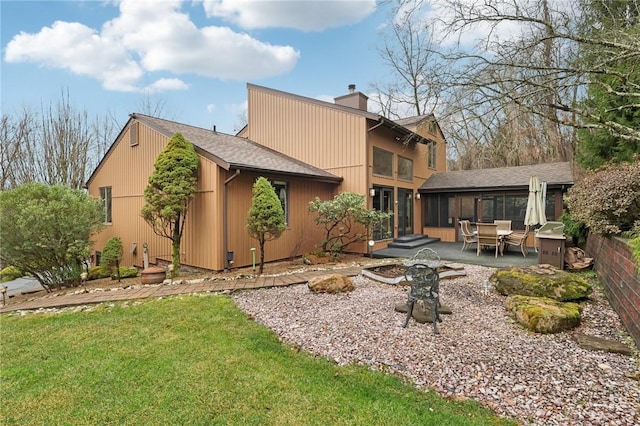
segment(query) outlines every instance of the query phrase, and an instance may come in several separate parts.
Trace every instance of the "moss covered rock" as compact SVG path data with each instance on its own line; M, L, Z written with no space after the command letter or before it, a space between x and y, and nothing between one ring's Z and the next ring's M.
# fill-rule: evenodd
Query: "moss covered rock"
M500 268L493 273L490 280L501 295L516 295L544 297L560 301L570 301L579 300L588 297L592 292L592 287L587 281L575 274L560 270L548 265L536 265L528 267L514 267Z
M516 321L529 330L538 333L556 333L577 327L580 323L582 308L579 304L570 302L560 302L553 299L541 297L533 297L517 295L511 295L505 301L505 307L513 314Z

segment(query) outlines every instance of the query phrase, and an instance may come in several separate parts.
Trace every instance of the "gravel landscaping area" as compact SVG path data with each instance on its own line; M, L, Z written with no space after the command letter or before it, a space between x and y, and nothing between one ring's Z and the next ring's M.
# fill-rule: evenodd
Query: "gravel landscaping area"
M443 323L439 324L440 336L434 336L431 324L418 324L412 320L407 328L401 328L406 315L394 311L394 305L406 299L406 288L380 283L361 276L354 278L355 292L340 294L314 294L304 285L245 291L232 295L238 306L253 318L276 332L284 342L314 354L332 359L338 364L361 363L375 369L403 375L421 388L430 388L447 397L473 399L494 410L500 415L516 419L521 424L546 425L640 425L640 382L636 379L639 368L637 356L582 350L568 332L554 335L537 335L526 331L514 323L503 306L504 298L493 290L484 295L482 282L492 274L492 269L473 265L463 265L468 276L440 281L441 302L452 309L453 315L443 315ZM582 325L573 331L621 341L626 337L619 318L597 288L590 300L584 303Z

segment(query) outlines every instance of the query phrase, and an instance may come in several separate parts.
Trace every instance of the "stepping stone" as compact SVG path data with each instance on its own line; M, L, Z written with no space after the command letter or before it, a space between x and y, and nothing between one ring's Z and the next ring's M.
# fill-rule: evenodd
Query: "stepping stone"
M574 333L573 337L580 347L587 350L596 351L602 351L614 353L619 353L627 356L631 356L631 349L626 345L616 341L580 333Z

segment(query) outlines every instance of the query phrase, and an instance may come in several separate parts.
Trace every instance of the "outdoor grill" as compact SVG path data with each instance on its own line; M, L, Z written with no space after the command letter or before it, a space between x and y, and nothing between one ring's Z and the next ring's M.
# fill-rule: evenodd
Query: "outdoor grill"
M559 269L564 269L564 262L565 244L566 238L563 233L564 225L562 222L547 222L536 231L535 237L538 241L538 264L549 264Z

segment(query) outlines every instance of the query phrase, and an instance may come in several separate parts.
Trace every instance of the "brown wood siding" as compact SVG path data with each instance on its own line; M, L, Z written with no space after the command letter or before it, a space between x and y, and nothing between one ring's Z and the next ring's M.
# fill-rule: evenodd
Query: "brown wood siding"
M446 157L447 153L445 140L438 125L435 126L435 132L433 133L429 132L430 121L427 119L417 125L413 131L418 134L432 141L436 142L436 171L446 171L447 167L447 161Z
M389 129L382 126L370 131L378 123L356 114L345 112L266 90L250 88L248 98L250 125L246 136L257 142L343 177L343 182L337 190L359 193L367 196L367 202L370 207L372 202L368 195L368 189L375 184L412 189L416 193L419 187L433 172L427 166L427 147L423 145L404 146L396 140L396 134ZM397 175L390 179L373 175L372 170L373 145L394 152L394 163L398 154L414 160L414 179L410 182L397 179ZM422 205L417 199L414 205L414 229L421 229Z
M428 147L423 144L413 144L405 145L395 140L395 136L389 129L383 128L378 128L371 134L370 145L368 152L369 159L368 164L368 172L371 186L376 185L395 187L394 200L398 200L398 188L411 189L415 195L422 184L435 171L428 168ZM394 154L393 167L393 177L378 176L373 174L373 147L381 148ZM413 181L398 179L397 173L398 155L413 160ZM419 233L422 226L422 202L414 198L413 227L415 233ZM398 207L396 203L394 213L398 215ZM372 202L369 196L369 207Z
M433 238L439 238L445 242L456 242L456 232L455 228L443 228L427 227L423 227L423 234Z
M101 251L110 237L118 236L122 239L124 250L122 264L143 267L143 244L147 243L149 250L149 262L156 263L158 258L171 260L171 245L169 240L156 235L139 214L144 204L143 192L148 182L148 178L153 171L155 159L166 145L169 139L154 130L142 125L138 125L138 145L131 147L129 131L125 130L92 180L88 189L91 196L99 199L100 193L99 187L112 187L112 223L108 225L95 238L94 250ZM217 260L222 249L217 239L221 229L221 219L217 205L221 205L221 200L216 187L218 181L216 165L201 157L199 167L198 191L189 209L181 247L181 262L196 267L215 270L224 268ZM137 244L136 253L131 253L131 245Z
M246 134L250 139L290 156L344 178L339 190L365 193L367 188L366 175L366 154L367 122L365 118L358 115L303 101L268 91L250 89L248 95L249 117L250 125Z
M287 179L270 175L262 175L271 181L286 181L288 186L289 220L287 228L279 238L265 243L265 262L291 258L316 250L315 246L321 242L323 234L321 229L317 228L314 222L314 216L308 212L308 203L317 196L323 200L333 199L334 185L307 180ZM234 268L252 265L251 248L256 247L256 262L259 262L260 255L258 241L250 237L246 228L246 220L251 204L253 183L261 175L250 173L240 173L240 175L228 184L228 209L229 250L234 252Z
M219 207L222 203L220 168L214 163L200 156L198 175L198 189L195 197L190 206L187 214L186 225L181 246L181 262L200 268L214 270L219 270L224 268L221 254L223 249L221 236L222 224L222 213Z

